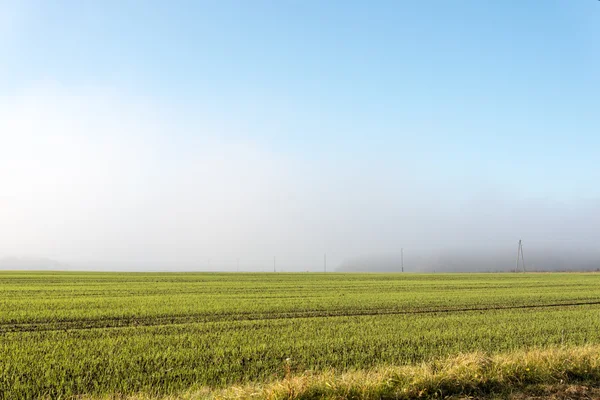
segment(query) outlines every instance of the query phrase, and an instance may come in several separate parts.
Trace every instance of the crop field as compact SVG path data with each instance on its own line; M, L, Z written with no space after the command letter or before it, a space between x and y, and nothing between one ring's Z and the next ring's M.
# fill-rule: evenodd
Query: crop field
M350 372L389 366L407 366L479 351L490 355L533 349L565 349L600 344L600 273L459 274L420 274L152 273L0 272L0 398L68 397L82 395L97 396L121 394L174 395L195 388L214 388L280 380L288 374L331 371Z

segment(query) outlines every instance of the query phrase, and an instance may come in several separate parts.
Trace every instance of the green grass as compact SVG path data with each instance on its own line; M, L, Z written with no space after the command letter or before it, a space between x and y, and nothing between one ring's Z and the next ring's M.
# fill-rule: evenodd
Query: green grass
M379 400L385 399L444 398L509 398L514 396L531 394L544 395L547 387L556 392L574 385L588 384L597 385L600 380L600 346L586 346L577 348L523 351L489 356L481 352L464 354L417 365L382 367L376 369L355 371L339 374L332 371L316 374L290 375L281 380L264 384L251 384L218 390L202 389L189 391L181 394L182 398L243 399L249 398L274 400L345 399Z
M194 387L224 388L233 385L251 385L257 382L276 382L289 374L317 374L334 369L338 373L417 364L475 352L491 355L529 349L573 348L600 343L600 274L164 274L1 272L0 277L0 398L68 397L78 395L144 394L155 396L183 393Z

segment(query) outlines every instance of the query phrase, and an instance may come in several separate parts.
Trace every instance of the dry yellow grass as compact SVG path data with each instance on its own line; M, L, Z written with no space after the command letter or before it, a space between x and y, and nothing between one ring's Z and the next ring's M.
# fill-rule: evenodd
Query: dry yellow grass
M383 367L371 370L339 373L333 370L321 373L290 374L281 381L234 386L223 389L195 388L176 395L156 397L142 394L135 396L121 397L130 400L141 400L160 399L164 400L185 399L191 400L200 399L226 400L253 399L283 400L334 399L377 399L454 398L536 398L536 390L542 397L567 398L594 398L592 394L600 395L600 391L589 389L582 385L596 382L600 383L600 345L583 347L543 349L496 355L473 353L416 365ZM561 397L560 393L584 393L582 397L573 396Z

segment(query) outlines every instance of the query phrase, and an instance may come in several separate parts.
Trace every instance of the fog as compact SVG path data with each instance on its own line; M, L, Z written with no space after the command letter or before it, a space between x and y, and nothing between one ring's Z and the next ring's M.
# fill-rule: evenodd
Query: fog
M328 270L379 271L400 269L399 252L404 249L406 271L513 270L518 241L523 240L526 265L531 269L597 269L600 216L598 109L598 43L597 2L560 2L542 7L470 2L461 5L395 2L338 4L323 2L291 3L191 2L175 7L162 2L142 7L134 2L67 2L59 7L41 2L0 1L0 269L34 269L170 271L323 271L325 254Z
M442 272L509 272L582 271L595 271L600 269L600 251L594 248L577 246L567 243L554 244L530 243L529 247L524 249L524 256L517 266L517 244L511 247L507 245L491 247L486 246L469 248L465 247L446 249L430 249L414 248L407 252L361 256L344 261L337 271L348 272L425 272L429 273Z
M527 191L528 182L516 180L513 185L481 180L470 174L448 176L434 154L424 156L423 164L431 165L426 173L419 163L408 165L402 158L365 151L316 152L311 156L244 136L248 123L275 130L267 116L258 121L251 111L232 119L204 104L172 105L114 89L94 87L66 87L54 82L44 82L0 97L0 267L4 269L27 268L190 271L272 271L274 264L277 271L322 271L325 252L329 270L399 270L398 253L404 247L406 271L445 270L509 270L514 267L518 239L523 239L526 264L533 270L599 268L597 247L600 222L600 202L592 196L561 196Z

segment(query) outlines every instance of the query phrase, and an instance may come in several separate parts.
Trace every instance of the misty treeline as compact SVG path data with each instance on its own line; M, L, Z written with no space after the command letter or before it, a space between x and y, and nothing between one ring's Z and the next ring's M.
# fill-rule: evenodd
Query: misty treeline
M505 245L494 248L470 248L466 246L460 248L444 249L404 248L403 261L400 251L392 253L364 255L350 259L342 263L338 270L352 272L400 272L403 264L405 272L507 272L516 270L517 250L517 242L512 246ZM525 270L530 271L587 271L600 269L600 251L590 246L579 246L567 243L554 243L548 244L530 243L524 242L523 246L524 250Z

